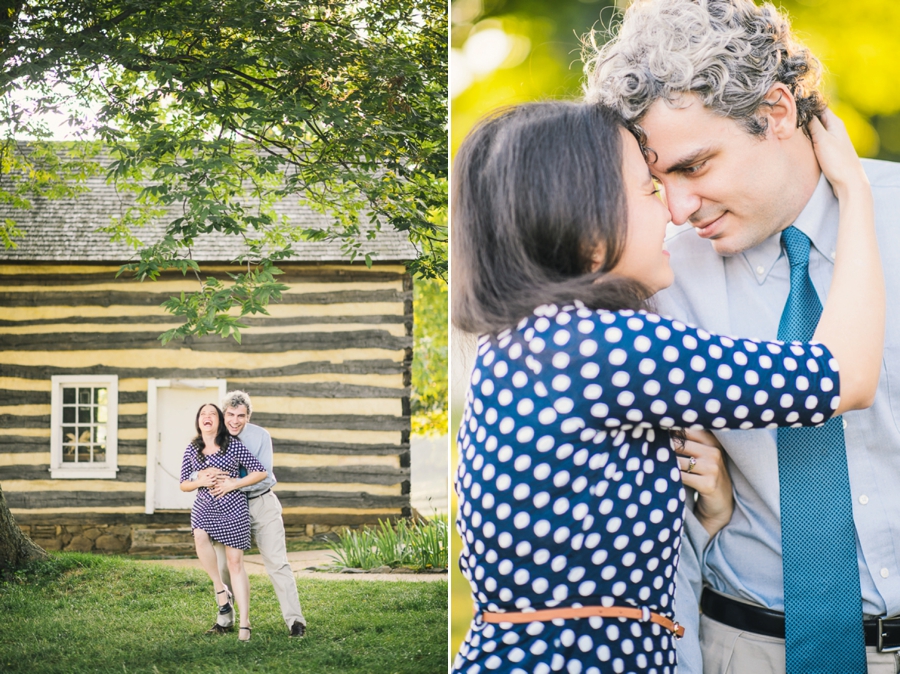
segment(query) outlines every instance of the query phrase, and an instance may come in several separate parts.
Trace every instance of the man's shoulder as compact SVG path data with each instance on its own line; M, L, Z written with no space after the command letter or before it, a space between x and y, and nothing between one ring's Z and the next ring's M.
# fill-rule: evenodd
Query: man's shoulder
M269 432L256 424L248 423L246 425L238 437L246 443L248 441L269 439L270 435Z
M900 189L900 163L888 161L871 159L861 159L863 166L873 190L884 189Z

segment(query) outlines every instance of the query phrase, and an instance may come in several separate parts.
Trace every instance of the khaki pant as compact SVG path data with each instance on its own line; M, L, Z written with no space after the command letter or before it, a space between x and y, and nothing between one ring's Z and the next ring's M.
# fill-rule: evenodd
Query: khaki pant
M700 639L703 656L703 674L785 674L785 648L783 639L765 636L738 630L701 615L700 620ZM898 674L900 670L900 660L897 653L878 653L874 647L867 647L867 665L869 674ZM842 644L836 643L834 648L840 648Z
M285 534L282 516L282 505L273 491L249 501L251 528L251 534L261 555L281 608L284 620L289 629L297 620L306 626L306 621L302 613L295 579L287 557ZM225 547L218 542L214 542L220 574L224 583L230 586L231 582L225 555ZM219 616L218 624L228 627L233 624L233 612L227 616Z

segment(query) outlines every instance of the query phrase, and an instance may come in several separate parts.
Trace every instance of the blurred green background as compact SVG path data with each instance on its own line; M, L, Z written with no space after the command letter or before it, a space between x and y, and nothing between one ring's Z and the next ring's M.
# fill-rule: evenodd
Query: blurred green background
M532 100L579 97L582 85L581 40L592 28L601 29L615 20L616 10L630 4L623 0L454 0L451 5L451 146L454 153L472 126L483 114L499 106ZM900 87L896 67L900 44L900 2L893 0L787 0L774 3L787 13L798 36L824 63L824 89L831 106L844 120L860 156L900 161ZM451 657L455 656L473 614L468 584L451 561ZM458 428L467 373L455 350L452 367L451 432ZM453 533L452 561L458 558L459 540ZM451 456L454 472L458 457ZM450 506L455 513L455 493Z

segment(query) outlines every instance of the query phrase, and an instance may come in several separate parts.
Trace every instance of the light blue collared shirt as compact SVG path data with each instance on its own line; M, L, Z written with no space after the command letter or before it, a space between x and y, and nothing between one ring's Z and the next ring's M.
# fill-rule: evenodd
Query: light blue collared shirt
M900 371L900 164L864 159L864 166L872 187L888 299L884 358L875 404L868 409L844 414L845 432L864 612L867 617L900 614ZM709 541L701 527L685 525L694 545L685 547L687 575L679 573L678 618L689 627L697 619L691 613L697 602L691 591L691 551L697 549L704 582L721 592L780 611L784 609L776 435L774 430L715 432L725 448L736 499L735 511L730 523ZM780 232L742 254L722 258L687 225L667 240L675 275L675 285L654 297L659 312L697 325L709 331L748 338L774 339L790 287L788 259L781 249ZM823 303L828 294L833 268L839 214L837 201L823 175L811 199L793 224L811 238L810 276ZM700 671L679 667L679 671Z
M270 434L263 428L253 424L247 423L241 433L237 436L252 454L260 461L267 471L267 477L260 482L241 489L250 497L258 496L275 485L276 481L273 470L273 447Z

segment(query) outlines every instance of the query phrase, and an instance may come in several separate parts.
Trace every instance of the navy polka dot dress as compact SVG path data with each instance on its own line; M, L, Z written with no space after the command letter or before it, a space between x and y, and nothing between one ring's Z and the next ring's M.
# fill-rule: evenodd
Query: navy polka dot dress
M453 672L472 674L488 672L592 674L634 672L675 673L674 640L668 631L653 623L634 620L590 618L516 624L483 622L481 612L518 612L558 607L613 605L644 608L671 618L685 495L670 438L671 429L773 428L778 425L822 424L839 404L837 365L824 345L759 341L725 338L646 312L589 310L580 305L562 307L541 306L514 329L480 339L458 440L461 459L455 484L459 500L457 527L463 543L459 566L471 585L477 613L454 664Z
M248 501L245 493L237 490L230 492L219 498L213 496L206 487L199 487L191 513L191 529L201 529L207 532L212 539L230 547L247 550L251 547L250 521ZM231 478L238 478L241 465L249 472L266 471L264 467L237 438L232 437L226 450L204 458L202 462L197 457L197 451L192 442L187 448L184 455L180 476L181 482L189 480L191 473L200 471L209 467L216 467L228 473Z

